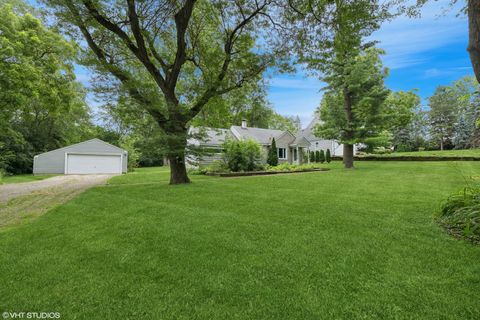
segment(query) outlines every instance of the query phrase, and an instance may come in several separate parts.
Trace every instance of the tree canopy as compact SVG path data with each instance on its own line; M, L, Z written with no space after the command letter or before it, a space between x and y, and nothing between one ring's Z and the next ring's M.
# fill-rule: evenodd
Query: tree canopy
M28 13L28 6L22 6L20 11L11 5L3 4L0 8L0 107L2 111L0 115L0 169L13 173L30 172L34 154L57 148L66 144L76 142L88 136L91 128L89 109L85 103L85 92L82 86L75 81L72 62L76 54L75 44L63 38L57 30L45 26L40 19Z

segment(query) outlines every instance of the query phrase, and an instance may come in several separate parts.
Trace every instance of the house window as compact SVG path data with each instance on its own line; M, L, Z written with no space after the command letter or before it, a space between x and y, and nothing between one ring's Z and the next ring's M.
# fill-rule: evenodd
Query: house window
M293 149L293 155L294 161L297 161L297 155L298 157L297 153L297 149Z
M279 148L277 149L278 151L278 158L281 159L287 159L287 157L286 148Z

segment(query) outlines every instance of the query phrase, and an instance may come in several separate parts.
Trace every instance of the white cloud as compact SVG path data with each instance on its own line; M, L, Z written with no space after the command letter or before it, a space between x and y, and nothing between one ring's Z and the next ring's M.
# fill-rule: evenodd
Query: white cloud
M469 71L473 69L470 67L455 67L453 68L431 68L424 71L422 78L425 79L440 77L443 77L457 75L461 75L465 74L466 71Z
M390 69L397 69L409 66L422 64L429 61L429 57L421 54L431 50L449 45L454 45L467 40L467 23L466 18L458 15L460 8L460 4L449 8L450 0L441 0L428 3L421 11L421 17L416 19L409 18L404 16L398 18L390 22L384 23L379 31L372 35L372 39L380 41L381 42L377 45L387 51L384 57L384 62Z

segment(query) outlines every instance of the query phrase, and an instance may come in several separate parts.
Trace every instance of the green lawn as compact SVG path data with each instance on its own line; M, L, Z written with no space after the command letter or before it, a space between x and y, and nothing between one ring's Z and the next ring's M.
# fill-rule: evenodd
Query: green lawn
M480 149L467 149L465 150L447 150L439 151L441 150L427 151L404 152L393 152L395 153L380 155L383 156L387 156L391 157L400 156L416 156L420 157L433 156L452 157L465 156L471 156L480 157Z
M27 174L21 174L23 175L18 175L6 176L0 177L0 184L18 183L35 181L49 178L55 176L54 174L39 175Z
M478 319L480 314L480 247L449 237L431 218L440 201L464 185L464 176L479 177L480 162L357 162L358 170L342 170L339 163L331 164L332 170L325 172L234 178L192 176L193 183L185 186L167 186L168 174L164 169L146 169L112 179L109 186L94 188L32 222L0 233L0 311L43 311L60 312L63 319L381 319Z

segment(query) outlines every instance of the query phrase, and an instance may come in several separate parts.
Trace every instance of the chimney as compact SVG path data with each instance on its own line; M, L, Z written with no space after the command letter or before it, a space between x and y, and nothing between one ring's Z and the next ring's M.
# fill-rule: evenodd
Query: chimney
M241 127L243 128L247 128L247 123L246 119L242 119Z

